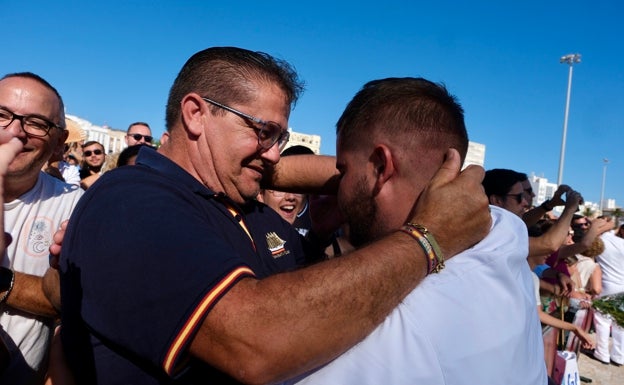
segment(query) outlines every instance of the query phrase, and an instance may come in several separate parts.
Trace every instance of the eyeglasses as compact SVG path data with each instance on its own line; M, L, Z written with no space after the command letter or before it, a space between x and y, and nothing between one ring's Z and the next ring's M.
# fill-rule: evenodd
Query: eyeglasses
M584 222L578 222L574 224L578 226L583 226L587 227L590 226L590 222L586 222L588 221Z
M525 197L525 193L523 192L519 192L521 193L513 194L506 194L506 196L509 196L514 197L517 202L518 203L520 204Z
M128 134L126 135L131 137L136 141L140 141L143 137L145 140L145 142L150 143L152 142L153 138L152 136L147 135L143 135L136 133L132 134Z
M245 119L260 125L260 127L253 126L253 128L256 132L258 139L258 143L261 148L268 151L277 142L280 153L284 149L289 139L289 131L284 131L280 125L271 121L265 121L244 113L205 97L202 97L203 100L209 103L225 110Z
M19 120L22 128L27 135L34 137L43 137L47 136L52 128L57 128L64 131L64 128L43 117L36 115L19 115L5 108L0 108L0 128L6 128L15 120Z
M86 157L90 157L92 154L97 155L102 155L103 153L103 151L99 149L94 149L96 150L88 150L83 152L83 155Z
M279 198L283 197L287 194L290 194L296 197L303 197L304 194L294 193L290 193L281 191L269 190L265 190L267 191L273 195L274 197Z

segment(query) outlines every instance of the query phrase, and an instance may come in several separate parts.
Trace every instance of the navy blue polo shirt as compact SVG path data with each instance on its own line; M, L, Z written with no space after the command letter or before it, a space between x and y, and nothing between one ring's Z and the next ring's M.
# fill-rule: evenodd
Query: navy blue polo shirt
M255 202L239 207L222 194L215 194L172 161L149 148L142 148L135 166L125 166L106 173L86 192L73 212L65 237L61 259L62 338L68 361L77 378L77 383L102 384L155 384L236 383L231 379L187 355L185 351L210 309L241 277L252 276L260 278L295 268L304 261L300 235L276 213L265 205Z

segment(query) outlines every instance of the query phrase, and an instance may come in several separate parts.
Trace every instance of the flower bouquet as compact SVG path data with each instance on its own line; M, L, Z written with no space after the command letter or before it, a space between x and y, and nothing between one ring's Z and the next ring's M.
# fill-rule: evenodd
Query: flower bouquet
M619 293L598 298L593 300L593 307L601 313L611 317L620 327L624 327L624 292Z

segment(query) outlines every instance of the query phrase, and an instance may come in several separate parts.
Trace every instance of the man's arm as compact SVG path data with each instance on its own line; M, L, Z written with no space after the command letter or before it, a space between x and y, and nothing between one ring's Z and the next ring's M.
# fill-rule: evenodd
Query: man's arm
M295 376L329 361L360 341L375 328L426 275L427 267L425 256L419 244L407 234L397 231L378 241L340 258L331 260L297 271L277 275L261 280L244 278L224 295L210 312L190 346L190 353L245 383L270 383ZM481 184L484 173L481 167L469 167L458 176L460 165L459 154L451 149L444 164L419 199L411 221L422 224L435 236L445 256L450 257L475 244L488 233L491 222L487 200ZM309 162L305 167L311 169Z
M9 306L29 313L52 318L58 316L58 312L47 298L43 291L43 277L32 275L14 271L14 283L13 288L6 301Z
M53 317L57 315L55 310L43 294L42 289L42 278L37 276L26 274L15 271L12 286L5 300L7 304L14 308L38 315ZM3 193L4 177L8 169L8 165L21 149L24 144L16 138L12 140L7 131L0 131L0 197L0 203L4 203ZM0 249L3 255L7 246L4 234L4 214L2 210L0 213L0 229L3 235L0 239ZM8 290L0 293L0 297L4 297Z
M529 227L537 223L546 213L550 211L555 207L560 206L565 204L565 202L562 198L563 194L571 190L570 186L564 185L560 185L556 191L552 198L544 202L539 206L525 212L522 218L528 228Z
M529 237L529 256L550 255L560 248L567 234L573 216L582 200L581 195L575 191L568 191L566 195L566 200L565 207L561 215L558 219L548 231L539 237Z
M599 218L591 222L593 223L578 243L562 246L559 250L559 259L564 259L570 256L582 253L590 247L596 238L605 232L610 230L613 228L613 224L610 220L603 218Z
M310 194L324 194L335 195L338 189L339 173L336 167L336 160L334 156L312 155L291 155L280 159L279 163L275 167L272 173L262 182L265 187L283 191L298 191Z

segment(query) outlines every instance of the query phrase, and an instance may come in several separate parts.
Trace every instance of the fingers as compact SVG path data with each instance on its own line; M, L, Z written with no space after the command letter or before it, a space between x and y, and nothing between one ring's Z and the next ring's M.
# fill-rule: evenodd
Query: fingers
M23 143L19 139L14 137L10 138L6 137L7 132L2 130L3 135L0 138L0 175L5 175L7 171L8 166L11 162L19 153L23 147Z
M461 159L457 150L450 148L447 152L443 163L432 179L430 185L433 186L440 186L448 183L455 179L458 175L460 171L461 165Z

